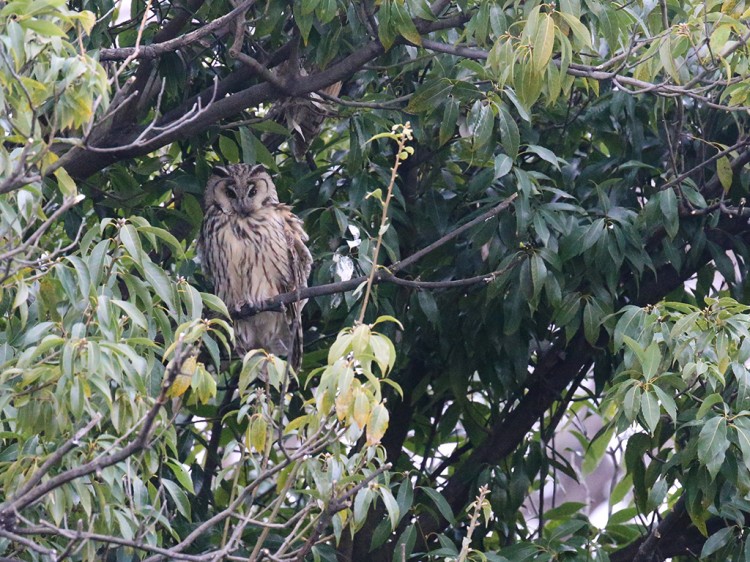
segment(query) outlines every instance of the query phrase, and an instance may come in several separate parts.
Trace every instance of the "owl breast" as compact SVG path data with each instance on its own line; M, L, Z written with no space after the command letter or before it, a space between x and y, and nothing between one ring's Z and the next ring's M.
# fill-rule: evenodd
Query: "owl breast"
M267 299L290 290L294 279L289 256L283 217L273 207L261 209L247 216L229 215L216 210L206 214L201 235L200 254L206 271L212 279L215 293L222 299L230 310L238 310L245 304L258 305ZM284 355L288 354L291 334L287 319L283 312L260 312L253 317L234 321L236 349L241 355L254 348L263 348L273 353Z
M213 248L204 248L204 254L216 293L231 308L238 309L244 304L256 305L285 291L291 279L291 273L283 221L272 208L259 210L245 217L221 214L214 220L206 220L206 228L213 231L213 236L204 236L204 240L209 240Z

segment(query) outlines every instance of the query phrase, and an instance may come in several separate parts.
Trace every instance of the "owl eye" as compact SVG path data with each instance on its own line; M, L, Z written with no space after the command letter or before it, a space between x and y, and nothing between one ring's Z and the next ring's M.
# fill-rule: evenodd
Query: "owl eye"
M255 196L257 192L257 188L258 187L254 186L248 191L248 197L252 197L251 198Z
M230 187L226 187L226 189L225 189L227 197L231 199L236 199L237 197L237 195L235 191L231 188Z

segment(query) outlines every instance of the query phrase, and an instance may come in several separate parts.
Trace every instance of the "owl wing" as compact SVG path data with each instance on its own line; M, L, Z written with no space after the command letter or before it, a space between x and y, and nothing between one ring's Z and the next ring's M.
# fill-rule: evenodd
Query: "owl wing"
M307 280L311 271L312 263L312 257L305 243L309 239L302 225L302 221L286 207L285 211L285 234L287 242L289 266L291 273L291 277L288 291L300 290L307 287ZM289 357L292 367L297 370L301 362L303 341L302 334L301 311L308 300L304 299L293 302L287 308L287 318L294 340Z

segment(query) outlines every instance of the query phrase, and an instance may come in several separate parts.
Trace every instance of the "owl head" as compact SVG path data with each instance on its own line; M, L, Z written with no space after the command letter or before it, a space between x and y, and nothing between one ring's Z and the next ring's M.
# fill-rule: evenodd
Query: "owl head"
M214 167L207 183L204 200L206 210L212 206L218 207L223 213L247 216L263 207L279 203L275 186L270 176L262 165L241 164Z

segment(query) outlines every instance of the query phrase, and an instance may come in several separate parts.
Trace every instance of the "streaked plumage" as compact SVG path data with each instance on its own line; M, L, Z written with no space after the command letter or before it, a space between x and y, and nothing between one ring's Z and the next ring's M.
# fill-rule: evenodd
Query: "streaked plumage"
M279 203L274 183L262 165L237 164L214 168L214 174L209 178L204 197L205 215L198 242L204 272L211 278L215 292L225 303L230 310L238 310L245 304L256 306L271 297L307 286L307 279L311 269L312 258L305 244L308 239L300 219L294 214L289 206ZM287 355L293 368L297 369L301 359L302 340L301 311L306 301L291 303L284 312L262 312L250 318L234 320L236 352L243 354L252 349L261 348L278 355Z

